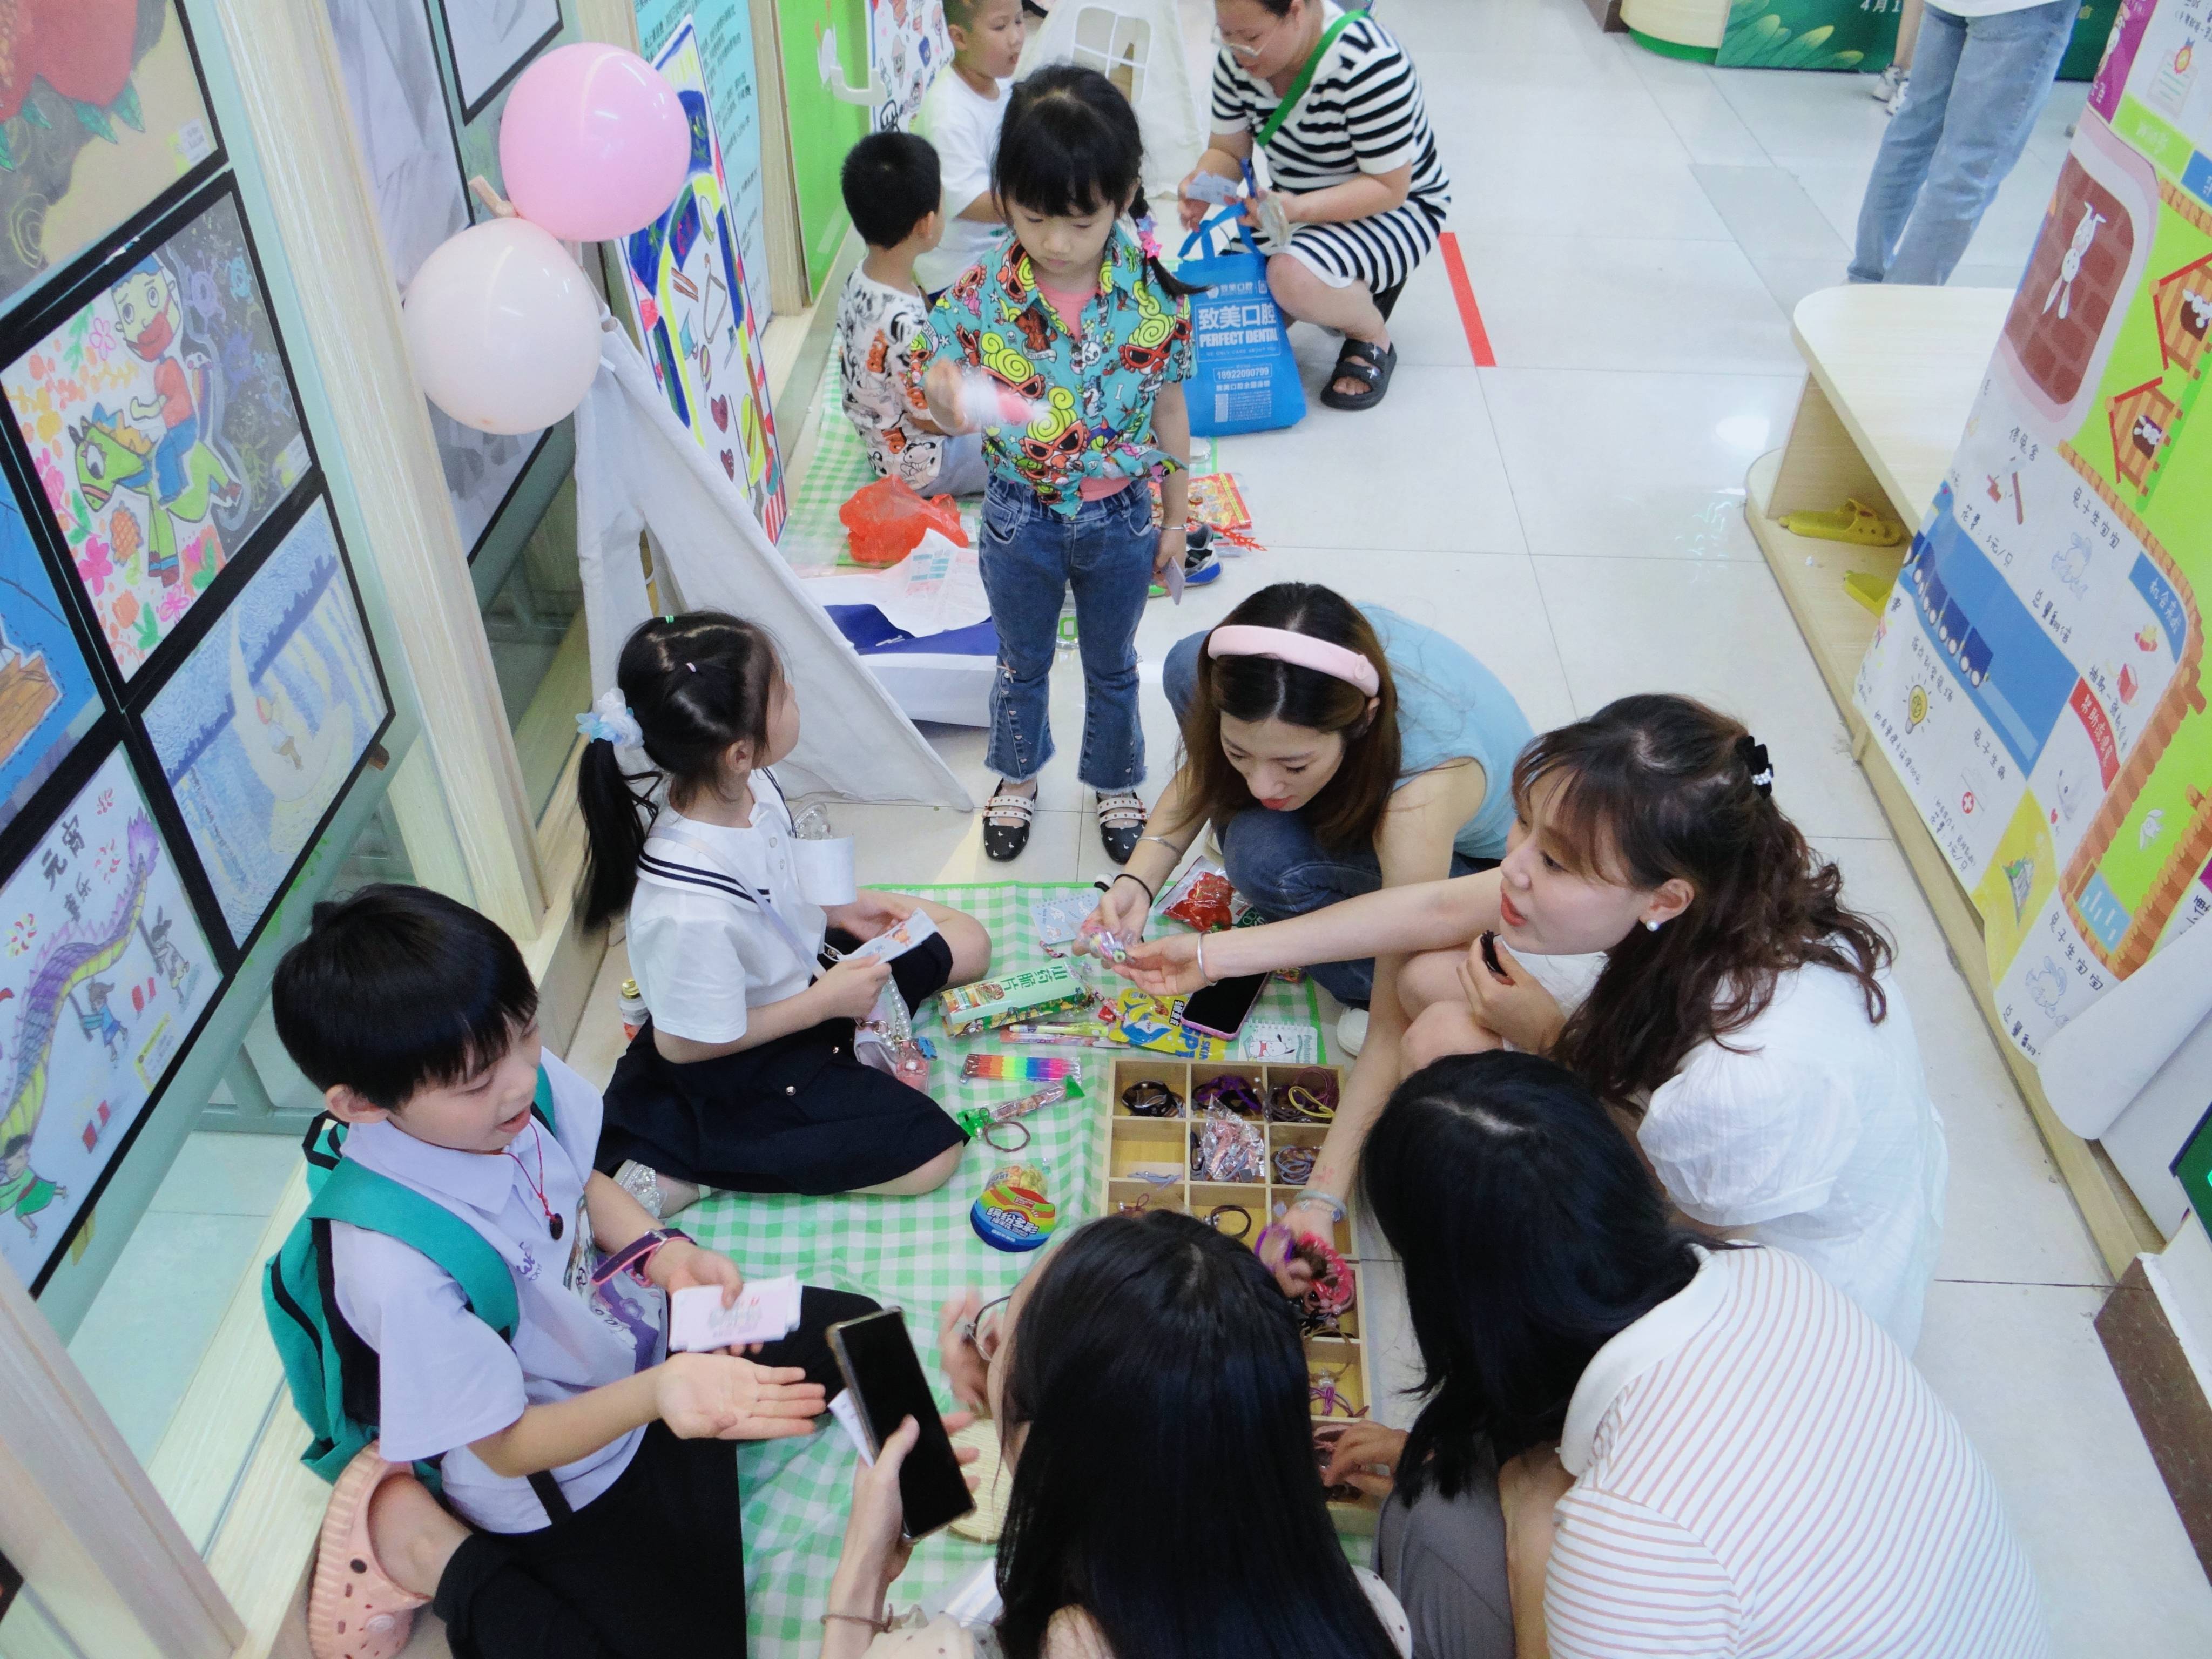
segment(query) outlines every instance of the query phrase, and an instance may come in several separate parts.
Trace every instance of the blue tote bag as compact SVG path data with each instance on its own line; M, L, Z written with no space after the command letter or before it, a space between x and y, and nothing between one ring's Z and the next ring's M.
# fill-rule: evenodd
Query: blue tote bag
M1192 296L1195 369L1186 388L1192 433L1200 436L1218 436L1291 427L1303 418L1307 405L1285 323L1268 289L1266 260L1241 218L1242 204L1230 207L1203 223L1185 240L1176 274L1182 281L1206 289ZM1217 227L1236 219L1240 239L1225 252L1194 258L1193 253Z

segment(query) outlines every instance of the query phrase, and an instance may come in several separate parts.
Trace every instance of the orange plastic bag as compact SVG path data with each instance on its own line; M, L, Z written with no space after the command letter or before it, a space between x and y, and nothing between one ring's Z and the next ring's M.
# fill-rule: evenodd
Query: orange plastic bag
M847 529L853 559L864 566L884 567L897 563L911 553L928 531L934 528L961 546L969 545L954 497L945 495L925 500L901 479L884 477L858 489L839 510L839 518Z

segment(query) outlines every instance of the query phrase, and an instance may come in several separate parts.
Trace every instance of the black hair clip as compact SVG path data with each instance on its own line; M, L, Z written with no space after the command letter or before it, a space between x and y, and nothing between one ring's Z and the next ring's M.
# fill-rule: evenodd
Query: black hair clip
M1735 753L1747 769L1752 785L1762 797L1771 797L1773 785L1773 770L1767 748L1747 732L1736 741Z

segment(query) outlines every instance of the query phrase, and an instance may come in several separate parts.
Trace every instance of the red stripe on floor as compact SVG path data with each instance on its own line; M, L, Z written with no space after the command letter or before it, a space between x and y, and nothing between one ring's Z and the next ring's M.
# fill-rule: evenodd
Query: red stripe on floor
M1473 358L1476 367L1497 367L1496 358L1478 307L1455 233L1444 232L1439 236L1440 247Z

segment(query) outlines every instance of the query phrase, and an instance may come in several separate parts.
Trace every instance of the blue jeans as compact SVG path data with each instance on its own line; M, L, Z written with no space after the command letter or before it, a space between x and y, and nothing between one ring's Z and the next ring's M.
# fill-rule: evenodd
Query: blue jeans
M1218 828L1224 868L1233 885L1261 915L1270 920L1284 920L1377 890L1382 885L1379 860L1371 847L1333 853L1322 844L1304 809L1279 812L1255 805ZM1372 994L1374 962L1370 958L1313 965L1306 970L1323 988L1348 1006L1365 1007ZM1194 697L1198 655L1206 635L1189 635L1171 649L1163 672L1165 693L1180 723ZM1449 872L1455 876L1472 873L1493 865L1454 852Z
M1049 683L1063 594L1073 586L1085 690L1085 714L1078 775L1082 783L1103 793L1133 789L1144 779L1144 749L1139 723L1135 633L1145 608L1160 537L1152 520L1152 493L1140 480L1110 497L1084 503L1072 518L1050 509L1030 489L994 475L984 503L979 562L999 641L999 667L993 690L988 763L1005 780L1018 783L1036 777L1054 753L1048 719Z
M1929 2L1924 8L1905 98L1888 125L1863 199L1848 278L1854 283L1944 283L1962 257L1987 206L2018 160L2049 94L2075 20L2080 0L2057 0L1989 15L1963 18Z

